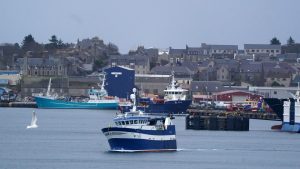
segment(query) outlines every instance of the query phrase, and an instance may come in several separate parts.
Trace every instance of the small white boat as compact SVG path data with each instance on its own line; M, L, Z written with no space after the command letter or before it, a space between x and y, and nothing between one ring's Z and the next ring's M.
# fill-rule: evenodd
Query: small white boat
M32 128L37 128L38 127L37 122L37 117L35 111L32 112L32 118L31 123L28 127L27 125L27 129Z

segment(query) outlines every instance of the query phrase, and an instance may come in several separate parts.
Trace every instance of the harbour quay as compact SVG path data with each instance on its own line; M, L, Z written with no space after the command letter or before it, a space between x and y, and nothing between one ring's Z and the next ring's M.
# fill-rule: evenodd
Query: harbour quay
M36 102L0 102L0 107L12 107L27 108L37 108L37 106Z
M249 119L257 119L272 120L276 120L278 119L276 115L271 113L262 113L254 112L256 113L248 112L230 112L218 110L204 110L194 109L190 109L188 110L188 114L186 117L186 129L203 130L214 130L235 131L249 131Z

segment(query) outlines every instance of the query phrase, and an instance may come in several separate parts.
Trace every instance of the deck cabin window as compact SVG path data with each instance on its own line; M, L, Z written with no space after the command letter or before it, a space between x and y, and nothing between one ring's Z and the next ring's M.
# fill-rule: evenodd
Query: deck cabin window
M126 121L126 125L129 125L129 121Z
M138 120L134 120L134 124L138 124Z
M126 122L122 121L122 125L125 125L125 123Z

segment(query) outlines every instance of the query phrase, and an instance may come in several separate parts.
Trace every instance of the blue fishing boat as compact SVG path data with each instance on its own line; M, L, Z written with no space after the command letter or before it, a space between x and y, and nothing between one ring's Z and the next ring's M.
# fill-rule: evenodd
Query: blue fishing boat
M59 98L56 96L50 94L51 84L51 78L50 78L47 91L46 96L35 96L35 100L37 104L38 108L53 109L118 109L119 99L114 97L109 97L104 87L105 83L105 76L104 76L101 87L100 89L95 89L93 88L88 90L89 97L88 99L78 100L71 100L64 98Z
M171 77L171 82L164 91L164 97L163 99L153 98L155 99L145 98L140 98L138 102L140 106L138 106L138 109L143 111L147 113L157 113L162 114L160 113L167 114L179 114L186 113L186 111L190 105L192 101L192 100L187 98L187 94L188 90L184 89L179 86L175 80L174 73L175 72L172 72Z
M132 93L131 97L134 101L134 105L131 111L121 114L117 114L113 121L114 121L114 125L102 129L103 134L107 137L111 152L112 151L123 152L132 152L147 151L145 152L154 151L177 151L176 135L175 126L172 122L172 117L167 116L165 117L155 117L144 114L141 110L137 110L135 104L135 98Z

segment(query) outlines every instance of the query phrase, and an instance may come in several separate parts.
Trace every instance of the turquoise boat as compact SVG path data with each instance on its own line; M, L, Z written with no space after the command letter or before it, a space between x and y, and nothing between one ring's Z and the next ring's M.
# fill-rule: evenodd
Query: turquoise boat
M118 101L116 100L90 100L86 102L66 101L57 99L53 99L45 96L36 96L35 98L38 108L51 109L117 109L118 107Z
M101 87L100 89L89 89L89 98L84 100L79 101L75 100L61 99L56 96L50 94L51 84L51 78L50 78L46 95L44 96L35 96L35 100L38 108L51 109L118 109L119 102L119 98L113 97L108 96L107 92L104 88L105 80L105 76L104 76Z

